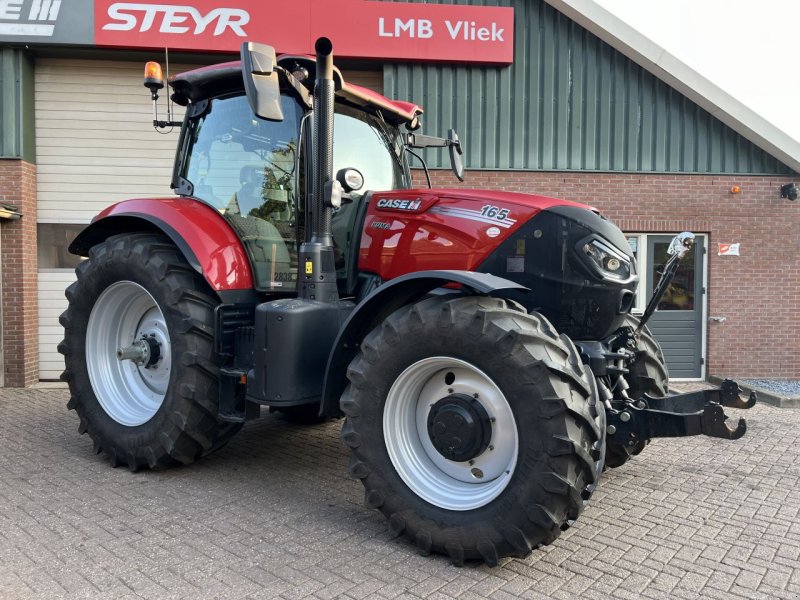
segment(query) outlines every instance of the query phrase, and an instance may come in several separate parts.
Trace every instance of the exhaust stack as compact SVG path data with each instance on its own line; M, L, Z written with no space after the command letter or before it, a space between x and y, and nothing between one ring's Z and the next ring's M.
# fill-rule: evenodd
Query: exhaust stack
M313 198L311 214L312 235L309 241L300 246L300 298L328 303L338 303L339 299L337 287L331 228L332 211L341 201L341 186L333 177L333 148L334 88L332 44L328 38L321 37L316 42L316 75L314 95L313 176Z
M314 95L315 112L314 117L315 158L314 165L314 202L312 220L312 237L310 241L332 246L331 227L332 208L326 197L326 184L333 179L333 133L334 91L332 45L329 38L318 38L315 45L316 55L316 77Z

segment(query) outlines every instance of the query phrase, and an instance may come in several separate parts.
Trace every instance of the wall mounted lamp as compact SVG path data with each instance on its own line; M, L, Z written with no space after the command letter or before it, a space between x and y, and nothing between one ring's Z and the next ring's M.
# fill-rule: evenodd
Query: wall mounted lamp
M797 200L800 189L795 183L784 184L780 189L780 198L787 198L791 201Z

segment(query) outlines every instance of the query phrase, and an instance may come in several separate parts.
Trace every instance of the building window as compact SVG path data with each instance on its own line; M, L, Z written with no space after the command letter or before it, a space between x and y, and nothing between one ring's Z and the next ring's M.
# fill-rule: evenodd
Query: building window
M633 314L642 314L657 284L664 266L668 258L667 250L669 243L667 237L671 234L625 234L635 259L636 269L640 280L632 310ZM658 306L658 310L694 310L696 302L697 278L705 276L703 272L698 272L697 261L697 245L682 260L673 281ZM705 246L705 236L698 233L697 242Z
M68 248L70 244L79 233L85 228L87 224L37 223L38 269L43 270L66 269L72 270L81 262L82 258L69 253Z

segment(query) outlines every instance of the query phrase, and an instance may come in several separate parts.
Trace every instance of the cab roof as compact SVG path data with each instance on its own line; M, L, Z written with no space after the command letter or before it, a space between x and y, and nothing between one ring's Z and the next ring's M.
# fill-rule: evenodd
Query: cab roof
M172 98L176 103L184 106L203 99L244 89L241 61L232 61L199 68L172 76L169 83L173 90ZM394 125L411 124L423 113L423 109L417 105L409 102L391 100L376 92L367 88L346 82L338 68L334 67L334 76L336 97L368 110L379 112L386 121ZM284 55L278 59L278 65L291 72L301 68L309 73L303 84L313 92L315 61L313 57Z

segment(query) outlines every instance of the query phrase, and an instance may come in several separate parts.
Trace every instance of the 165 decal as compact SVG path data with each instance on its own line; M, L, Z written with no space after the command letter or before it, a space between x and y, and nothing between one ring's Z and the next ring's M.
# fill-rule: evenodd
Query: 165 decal
M429 210L431 213L438 214L480 222L501 227L507 229L516 224L516 220L510 217L510 209L503 208L493 205L484 205L480 210L476 210L459 207L436 206Z

